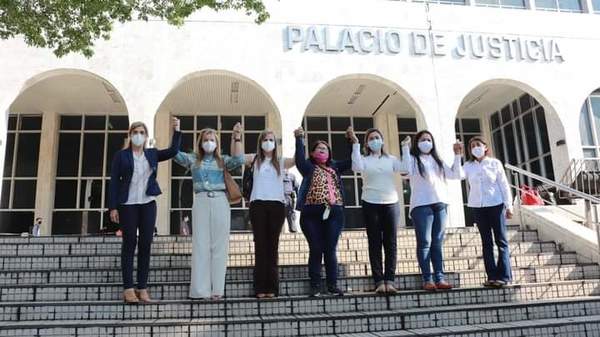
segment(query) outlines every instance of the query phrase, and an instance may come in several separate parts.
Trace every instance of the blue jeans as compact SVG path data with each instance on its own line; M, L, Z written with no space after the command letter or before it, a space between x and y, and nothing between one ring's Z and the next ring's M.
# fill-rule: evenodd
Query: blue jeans
M474 220L478 227L482 243L483 256L486 273L489 281L498 280L509 282L512 280L511 264L509 246L507 236L507 230L504 212L504 205L502 204L496 206L476 208L472 208ZM494 257L494 241L498 250L498 258L497 263Z
M373 278L377 286L383 281L394 282L397 259L397 228L400 221L400 207L398 203L386 204L375 204L362 200L362 206L368 239L369 257ZM385 253L385 271L382 262L382 247Z
M320 287L321 283L321 262L324 257L327 282L327 287L332 287L337 286L338 267L336 253L338 240L344 225L344 210L343 206L332 206L328 220L322 220L322 215L325 207L322 205L305 205L301 213L300 221L301 229L309 244L309 258L308 265L310 281L312 287Z
M417 257L422 276L423 282L440 282L444 280L443 263L443 252L442 248L445 232L445 225L447 214L447 205L443 203L437 203L416 207L411 211L411 215L414 225L417 243ZM433 266L434 273L432 278L431 267L431 263Z

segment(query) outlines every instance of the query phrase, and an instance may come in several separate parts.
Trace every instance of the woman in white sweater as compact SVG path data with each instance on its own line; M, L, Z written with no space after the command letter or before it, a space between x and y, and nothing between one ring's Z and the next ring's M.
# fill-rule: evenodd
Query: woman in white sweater
M394 178L395 173L403 169L399 159L387 153L384 149L384 141L382 133L376 128L367 129L364 140L364 157L361 153L360 144L351 126L348 130L349 137L353 143L352 156L352 170L361 173L363 181L362 190L362 209L368 237L370 265L377 293L396 293L397 291L394 283L397 257L397 245L396 241L397 229L400 219L400 208ZM385 253L385 270L382 263L382 247Z
M455 154L454 161L451 167L444 163L438 156L433 135L428 131L424 130L417 133L411 147L409 149L410 137L406 137L402 144L402 158L403 164L407 171L410 181L411 194L410 203L410 214L414 225L417 243L417 258L422 273L423 289L429 291L452 289L452 285L445 280L443 268L443 243L449 198L447 190L447 179L461 179L462 173L461 162L462 144L458 141L453 148ZM431 270L431 265L433 265L433 276Z

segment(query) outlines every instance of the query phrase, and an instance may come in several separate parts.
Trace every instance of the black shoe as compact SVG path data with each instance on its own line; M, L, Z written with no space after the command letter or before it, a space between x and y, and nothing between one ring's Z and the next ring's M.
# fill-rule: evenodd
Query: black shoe
M310 292L309 295L311 297L319 297L321 295L321 291L320 287L316 286L311 286Z
M328 293L331 295L339 296L343 296L344 294L344 293L339 287L335 286L329 286L328 289Z

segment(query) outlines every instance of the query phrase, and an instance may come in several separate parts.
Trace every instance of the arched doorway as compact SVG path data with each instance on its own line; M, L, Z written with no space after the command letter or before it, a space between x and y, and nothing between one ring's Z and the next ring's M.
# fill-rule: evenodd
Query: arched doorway
M229 154L232 128L239 121L244 129L243 138L245 153L256 153L259 133L266 128L272 129L281 137L281 118L278 108L264 88L254 81L242 75L227 70L207 70L190 74L181 79L167 95L159 107L155 120L157 138L161 140L169 139L167 126L170 116L180 117L183 136L182 151L194 151L200 130L207 127L215 129L219 134L223 153ZM191 222L191 211L193 196L191 174L173 161L170 165L170 174L165 170L161 173L159 168L159 176L169 176L170 194L167 205L159 205L159 218L170 224L167 232L179 234L179 227L186 218ZM237 205L232 205L232 230L249 230L249 218L247 205L243 202ZM241 186L242 170L233 176Z

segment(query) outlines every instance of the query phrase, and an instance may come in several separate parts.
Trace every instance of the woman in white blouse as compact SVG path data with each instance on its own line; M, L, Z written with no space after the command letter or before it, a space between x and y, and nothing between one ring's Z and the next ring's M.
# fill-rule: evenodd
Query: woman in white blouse
M249 210L254 238L255 250L255 259L254 280L255 294L257 298L271 298L277 296L279 292L278 250L279 238L285 218L284 170L292 167L296 164L294 158L279 158L276 139L274 132L270 130L264 130L258 138L256 154L246 155L246 165L252 166L253 174L253 180Z
M350 126L348 130L349 137L353 143L352 154L352 170L361 173L363 183L362 188L362 208L368 239L370 264L377 293L397 293L394 283L397 257L397 245L396 241L397 229L400 219L400 208L394 178L395 173L401 171L402 167L400 160L384 151L384 141L382 133L376 128L367 129L364 140L364 157L361 153L360 144L353 130ZM385 272L382 263L382 247L385 253Z
M449 198L447 190L447 179L460 179L462 174L461 163L462 144L459 142L455 143L453 148L455 155L452 168L445 164L438 156L434 139L429 131L424 130L417 133L410 149L411 137L407 137L402 142L402 158L403 164L407 171L410 181L411 194L410 201L410 214L414 225L417 243L417 258L422 273L423 289L429 291L452 289L452 285L445 280L443 268L443 243ZM431 265L433 265L433 276L431 270Z
M468 142L469 160L464 166L464 176L469 184L468 206L472 209L474 220L478 227L481 238L484 263L487 276L487 280L483 285L487 287L501 287L512 281L512 276L509 247L507 235L506 218L511 219L513 214L511 192L502 163L498 160L489 156L489 148L486 142L480 137L474 137ZM498 260L494 259L494 241L498 250Z

